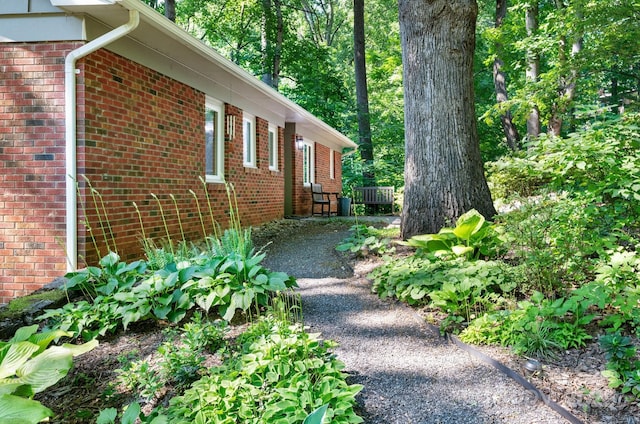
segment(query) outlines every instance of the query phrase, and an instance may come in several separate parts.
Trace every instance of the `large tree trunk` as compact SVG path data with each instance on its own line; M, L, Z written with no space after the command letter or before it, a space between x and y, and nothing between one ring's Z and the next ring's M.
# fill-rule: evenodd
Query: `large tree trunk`
M373 166L373 144L371 134L368 95L365 53L364 9L364 0L354 0L354 57L357 107L357 117L359 136L359 149L361 158L364 162L363 181L363 186L371 186L375 185L375 174Z
M282 12L282 5L280 0L262 0L263 13L262 17L261 36L262 64L263 70L261 80L276 89L278 89L280 76L280 67L284 28Z
M498 104L508 101L508 94L506 84L506 76L502 69L503 63L500 57L502 47L501 43L496 43L496 56L493 65L493 73L494 85L496 93L496 99ZM512 115L510 110L506 110L500 117L502 123L503 129L509 148L514 151L520 149L520 136L512 120ZM507 12L507 0L496 0L496 8L495 27L500 28Z
M170 21L175 22L176 18L175 4L175 0L165 0L164 4L165 6L165 17L169 19Z
M530 49L527 53L527 64L526 77L529 82L534 84L538 81L540 70L540 59L537 51ZM525 17L525 24L528 37L532 37L538 29L538 5L537 0L535 0L526 8ZM527 135L530 137L537 137L541 132L540 115L537 105L533 105L530 113L527 119Z
M478 8L475 0L398 0L403 58L405 108L405 188L401 235L406 239L416 234L435 233L474 207L488 219L496 213L483 171L476 125L473 76L473 62L475 43L475 27Z

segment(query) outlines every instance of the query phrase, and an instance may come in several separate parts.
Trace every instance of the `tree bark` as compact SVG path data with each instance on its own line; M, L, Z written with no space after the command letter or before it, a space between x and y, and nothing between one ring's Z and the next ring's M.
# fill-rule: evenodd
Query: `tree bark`
M357 117L359 137L359 150L361 158L364 162L363 177L363 186L371 186L375 185L375 174L373 166L373 145L371 133L366 69L365 50L364 9L364 0L354 0L354 58L357 106Z
M526 78L529 83L535 84L539 80L540 66L540 61L538 53L535 50L531 49L527 52L527 63ZM526 9L525 16L525 24L528 37L532 37L538 29L538 5L537 0L533 0ZM538 107L534 104L530 113L527 119L527 135L530 137L537 137L541 132L540 116Z
M261 50L262 72L261 80L277 90L279 85L281 55L284 30L282 12L282 5L280 0L262 0Z
M508 101L508 94L506 84L506 77L504 71L502 70L503 62L500 58L500 54L502 50L502 43L496 43L496 56L493 65L493 73L494 85L496 93L496 99L498 104ZM512 115L510 110L506 110L500 117L507 144L512 151L520 150L520 136L512 120ZM495 28L500 28L507 12L507 0L496 0L496 7Z
M568 62L566 53L567 45L567 37L562 35L559 45L559 61L562 69L566 70L560 77L558 84L558 99L552 106L551 116L549 120L549 126L548 131L551 135L560 136L564 119L567 112L575 96L576 87L578 76L578 72L573 63ZM581 52L583 45L583 39L582 34L577 34L572 44L569 56L572 59ZM575 11L577 21L584 19L581 10ZM566 8L562 2L558 1L556 3L558 10Z
M435 233L444 226L451 224L462 214L474 208L489 219L496 214L483 170L476 125L473 76L473 62L475 43L475 28L478 9L476 0L399 0L399 12L403 62L405 107L405 192L401 231L404 238L425 233Z
M169 19L170 21L175 22L176 18L175 4L175 0L165 0L164 4L165 8L165 17Z

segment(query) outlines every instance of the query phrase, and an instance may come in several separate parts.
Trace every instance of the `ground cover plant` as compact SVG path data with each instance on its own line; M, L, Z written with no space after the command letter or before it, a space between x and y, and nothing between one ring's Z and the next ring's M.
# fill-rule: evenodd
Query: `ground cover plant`
M489 223L471 210L453 226L442 229L439 233L413 237L406 243L415 249L411 254L392 258L372 272L373 288L381 297L394 297L413 305L441 311L441 329L458 333L463 341L480 344L494 344L511 347L517 354L548 360L571 349L580 349L598 340L609 364L605 373L613 386L630 395L638 396L638 357L633 342L639 336L640 258L636 252L640 244L637 217L640 210L640 158L637 147L640 134L640 115L628 114L617 118L592 122L582 130L564 137L541 137L531 141L521 152L489 165L493 192L503 196L498 201L503 211ZM460 237L465 228L469 236Z
M2 399L11 405L8 417L21 412L23 423L37 422L46 417L53 417L54 422L145 423L201 422L206 423L236 422L257 423L296 422L321 423L323 419L338 423L357 423L363 420L354 412L355 396L363 387L347 384L342 364L331 352L335 344L305 331L301 324L302 315L299 299L291 290L296 284L295 279L282 272L273 272L261 265L266 255L253 247L250 229L242 229L235 219L231 227L196 244L166 240L161 247L146 240L147 260L123 262L115 251L109 251L98 264L67 275L68 303L60 308L45 311L38 319L45 325L45 333L33 334L38 325L20 330L13 339L3 344L0 353L4 359L0 367L6 378L16 374L4 387ZM62 378L71 366L71 353L81 353L97 345L97 339L110 339L140 326L162 328L162 335L155 348L142 354L135 349L119 353L111 382L100 395L101 410L90 408L76 411L56 410L55 402L44 406L30 398L37 394L44 401L50 398L45 390ZM43 351L49 342L61 336L87 340L86 344L55 346ZM66 389L54 387L52 393ZM57 366L61 360L66 367Z

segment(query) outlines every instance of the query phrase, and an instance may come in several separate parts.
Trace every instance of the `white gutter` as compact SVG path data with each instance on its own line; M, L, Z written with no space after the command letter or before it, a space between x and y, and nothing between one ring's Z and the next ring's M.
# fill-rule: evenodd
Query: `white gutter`
M81 58L123 37L139 26L139 12L135 10L129 10L129 21L107 33L72 51L66 56L65 63L65 135L66 189L66 244L68 261L67 266L68 271L77 271L77 195L76 191L77 171L77 157L76 153L77 145L76 116L76 61Z

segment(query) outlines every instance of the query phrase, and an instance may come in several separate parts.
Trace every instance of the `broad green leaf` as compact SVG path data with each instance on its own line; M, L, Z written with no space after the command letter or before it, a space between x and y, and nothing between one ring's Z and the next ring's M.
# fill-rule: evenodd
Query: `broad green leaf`
M5 394L0 397L0 422L4 423L19 424L35 424L40 422L49 417L53 416L53 412L38 402L33 400Z
M61 346L69 351L70 351L73 357L76 357L92 350L99 345L99 341L97 339L93 339L83 344L78 345L74 344L68 344L66 343Z
M8 342L16 342L27 341L31 336L37 332L38 328L38 323L33 325L19 328L15 333L13 337Z
M154 314L156 318L163 320L167 318L168 313L172 310L171 306L165 306L163 307L157 307L153 309L153 314Z
M315 410L305 418L303 424L323 424L326 413L329 405L325 404Z
M22 342L12 343L4 358L0 364L0 378L6 378L15 375L17 370L30 359L32 355L40 349L39 345L25 341L20 341Z
M73 364L72 353L70 350L60 346L54 346L22 365L16 372L18 379L25 384L30 384L36 394L42 391L56 383L65 376Z
M461 216L456 222L456 226L453 230L453 233L459 238L467 241L470 240L471 236L481 228L485 221L485 218L478 212L474 208Z
M39 350L36 354L43 352L52 341L61 337L72 337L74 333L68 331L58 330L52 330L34 334L28 340L40 346Z
M474 249L474 248L470 246L459 245L455 245L451 247L452 252L458 256L462 256L465 255L469 253L473 253Z
M115 408L108 408L101 411L97 419L96 424L115 424L115 423L117 416L117 409Z
M141 410L140 406L137 402L133 402L127 407L125 412L122 417L121 424L134 424L138 418L140 414Z
M118 263L120 259L120 257L114 252L110 252L110 253L103 257L99 262L99 263L103 268L107 268L112 267Z
M0 380L0 395L8 394L12 394L22 386L24 386L24 384L15 378L4 378Z

